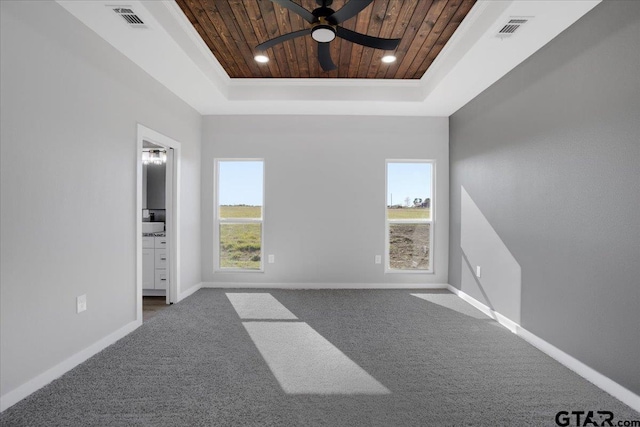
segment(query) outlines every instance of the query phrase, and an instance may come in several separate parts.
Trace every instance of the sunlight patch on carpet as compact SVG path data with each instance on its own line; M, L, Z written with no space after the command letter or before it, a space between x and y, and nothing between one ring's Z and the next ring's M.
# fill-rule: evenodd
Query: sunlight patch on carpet
M226 293L226 295L241 319L252 320L250 319L263 320L277 320L296 319L298 318L269 293Z
M287 394L391 394L389 390L307 324L302 322L243 322L244 326L274 375Z

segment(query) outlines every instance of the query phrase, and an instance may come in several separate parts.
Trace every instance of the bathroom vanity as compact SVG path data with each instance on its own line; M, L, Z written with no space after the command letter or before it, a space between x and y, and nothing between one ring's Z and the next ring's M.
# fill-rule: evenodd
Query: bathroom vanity
M167 239L165 231L150 233L143 233L142 242L142 261L143 269L142 273L143 289L143 295L150 296L165 295L169 284Z

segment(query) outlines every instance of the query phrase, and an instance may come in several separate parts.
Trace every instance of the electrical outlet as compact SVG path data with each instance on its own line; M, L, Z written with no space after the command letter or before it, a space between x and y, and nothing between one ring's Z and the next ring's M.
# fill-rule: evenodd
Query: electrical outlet
M381 255L375 255L375 259L374 260L375 264L381 264L382 260Z
M87 300L86 293L82 295L77 297L77 313L81 313L87 309Z
M275 255L271 254L269 254L268 257L268 263L273 264L275 261Z
M479 278L481 277L481 268L480 266L476 266L476 277Z

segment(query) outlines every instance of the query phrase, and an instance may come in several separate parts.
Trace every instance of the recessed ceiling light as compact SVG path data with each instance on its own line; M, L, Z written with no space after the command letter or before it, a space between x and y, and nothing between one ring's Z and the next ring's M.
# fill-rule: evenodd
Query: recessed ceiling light
M255 61L259 62L260 63L265 63L269 61L269 57L263 54L258 54L254 56Z
M385 55L387 56L383 56L381 60L385 63L392 63L396 61L396 57L393 55Z

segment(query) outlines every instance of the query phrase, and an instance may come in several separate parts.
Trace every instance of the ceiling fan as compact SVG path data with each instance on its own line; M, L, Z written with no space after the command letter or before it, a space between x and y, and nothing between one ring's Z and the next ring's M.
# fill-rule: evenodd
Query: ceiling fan
M318 59L323 71L330 71L337 68L333 62L330 53L330 42L338 37L360 45L385 50L395 50L401 39L388 39L371 36L349 30L338 25L355 16L373 2L373 0L350 0L339 10L335 11L329 7L334 0L315 0L319 7L310 12L306 9L291 0L269 0L295 13L311 24L311 28L288 33L269 40L256 46L257 52L263 52L267 49L285 41L306 35L310 35L318 44Z

